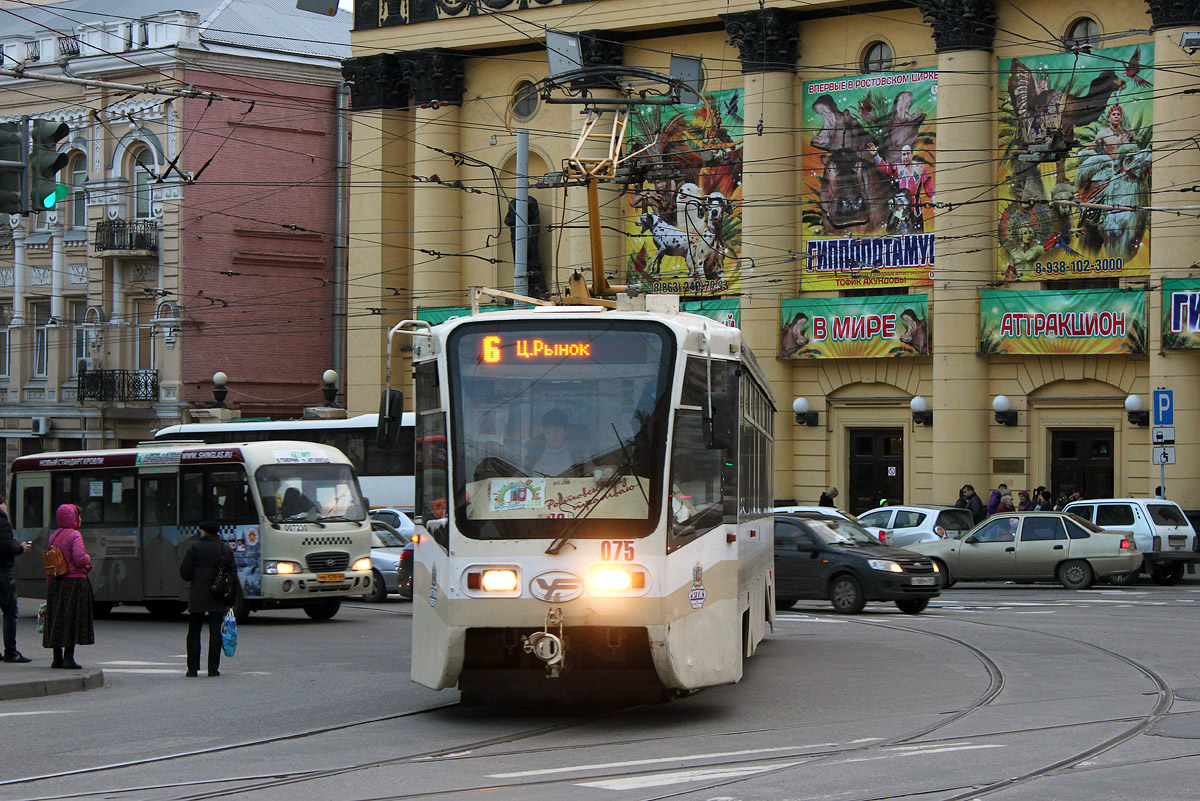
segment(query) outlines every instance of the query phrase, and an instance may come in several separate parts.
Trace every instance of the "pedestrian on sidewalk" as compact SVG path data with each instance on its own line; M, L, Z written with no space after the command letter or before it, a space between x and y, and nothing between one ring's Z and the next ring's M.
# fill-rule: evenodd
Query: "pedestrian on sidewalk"
M13 536L11 524L8 515L5 495L0 491L0 610L3 616L3 661L9 663L26 663L33 661L19 652L16 645L17 624L19 611L14 572L14 563L15 557L25 552L30 546L30 542L17 542Z
M201 538L187 550L180 568L181 579L190 582L188 607L189 623L186 641L187 665L186 677L197 677L200 663L202 627L207 618L209 629L208 659L207 664L209 677L220 676L219 667L222 648L221 625L228 606L224 601L213 597L211 589L219 568L223 562L230 576L236 576L236 568L232 549L219 537L219 523L207 521L200 524Z
M820 494L818 505L822 507L826 507L835 508L834 500L839 494L837 487L829 487L828 489Z
M982 522L985 517L983 503L976 493L972 484L964 484L960 492L960 499L962 499L965 507L971 512L975 524Z
M62 552L68 567L67 573L62 577L47 576L48 587L46 616L43 635L43 647L53 649L52 668L75 669L82 668L74 659L75 645L94 645L93 606L94 598L88 575L92 567L91 559L85 548L82 535L78 529L81 521L81 509L73 504L61 504L56 511L57 528L50 536L48 544L56 547Z

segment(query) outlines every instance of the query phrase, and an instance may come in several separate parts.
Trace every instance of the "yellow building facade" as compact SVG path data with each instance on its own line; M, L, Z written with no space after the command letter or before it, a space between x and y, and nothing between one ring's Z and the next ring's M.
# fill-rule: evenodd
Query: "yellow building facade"
M1196 215L1200 67L1185 34L1200 29L1200 3L1125 2L1001 3L976 0L883 4L688 1L652 6L632 0L489 0L480 6L443 0L397 4L357 3L352 57L343 67L354 97L347 398L352 411L373 411L383 382L387 330L398 321L467 305L469 286L514 287L512 233L504 220L516 184L517 130L526 129L541 228L536 247L550 292L590 266L585 190L542 178L561 169L586 118L579 105L549 103L528 89L548 76L545 30L580 34L582 65L670 70L671 54L702 58L704 105L636 115L628 136L648 145L653 168L631 184L602 184L600 202L605 270L613 281L678 291L690 300L735 300L735 316L771 380L776 400L776 497L810 504L829 485L841 488L840 505L859 512L880 502L953 503L965 482L983 494L1003 481L1014 491L1045 484L1055 496L1152 496L1160 481L1185 508L1200 507L1200 300ZM687 208L724 209L720 263L710 273L695 250L705 220L696 217L689 256L671 250L673 231L689 234ZM1174 434L1173 465L1153 463L1158 428L1162 443ZM398 353L392 375L409 375L405 353ZM1171 408L1154 406L1160 389L1172 391ZM612 85L592 85L593 97L620 93Z

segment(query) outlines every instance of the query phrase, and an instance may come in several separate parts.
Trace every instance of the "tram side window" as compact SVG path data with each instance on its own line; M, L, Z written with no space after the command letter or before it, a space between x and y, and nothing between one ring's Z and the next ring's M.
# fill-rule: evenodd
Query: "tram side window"
M732 375L736 375L729 362L691 357L686 364L680 410L676 412L675 435L672 445L668 552L675 550L721 523L725 513L725 489L736 481L736 474L731 474L725 450L708 449L704 426L708 386L715 392L726 391Z
M431 361L416 366L417 392L417 425L415 447L416 454L415 509L434 540L444 548L448 547L448 534L444 522L447 517L449 492L447 466L445 414L439 403L437 364Z
M44 488L40 486L24 488L21 503L21 519L18 527L25 528L40 528L45 525L44 504Z

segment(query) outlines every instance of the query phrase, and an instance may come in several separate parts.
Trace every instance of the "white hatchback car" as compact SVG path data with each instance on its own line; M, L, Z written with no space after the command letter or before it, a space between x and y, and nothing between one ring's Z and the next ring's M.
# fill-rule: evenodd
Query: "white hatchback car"
M774 507L773 512L777 514L806 513L812 513L827 514L853 521L857 518L851 514L838 508L815 505L790 505Z
M1142 569L1146 570L1154 581L1163 585L1174 585L1182 578L1187 565L1200 561L1200 543L1197 539L1197 533L1181 508L1174 501L1149 498L1117 498L1113 499L1082 500L1067 504L1062 511L1084 519L1107 531L1132 533L1138 549L1144 556L1142 567L1130 574L1110 578L1110 583L1127 584L1134 582Z
M858 522L878 537L894 547L905 548L915 544L949 538L955 538L975 525L971 512L965 508L931 505L901 505L876 508L857 515Z

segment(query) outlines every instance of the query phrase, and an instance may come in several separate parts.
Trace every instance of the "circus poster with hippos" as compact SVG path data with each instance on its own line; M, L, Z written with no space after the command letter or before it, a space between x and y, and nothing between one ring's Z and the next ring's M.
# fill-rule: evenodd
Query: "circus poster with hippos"
M842 290L929 285L934 269L937 71L874 73L803 83L801 218L804 243L801 274L802 290Z
M1081 52L1026 56L999 60L999 142L998 279L1005 281L1035 281L1059 279L1149 275L1149 211L1152 159L1153 44L1145 44Z

